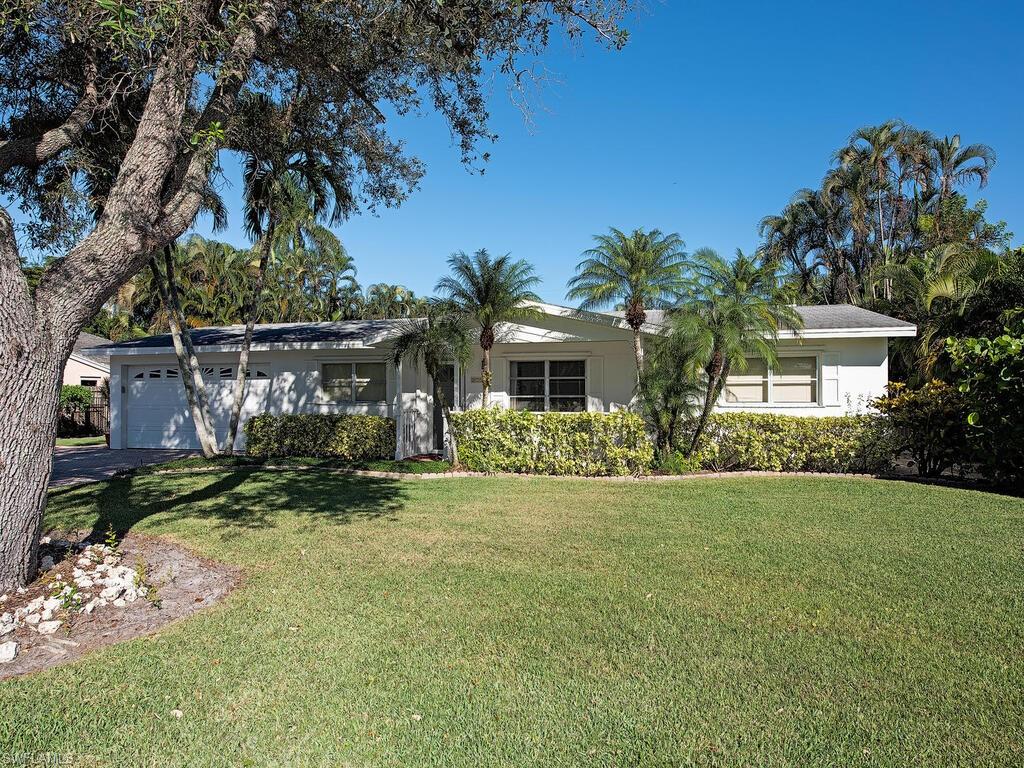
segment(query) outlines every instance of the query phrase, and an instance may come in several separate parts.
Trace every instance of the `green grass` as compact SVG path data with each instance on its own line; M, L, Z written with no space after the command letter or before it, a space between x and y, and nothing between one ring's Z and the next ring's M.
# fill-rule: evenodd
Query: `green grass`
M105 437L102 435L98 436L94 436L67 438L56 438L56 445L66 447L105 445Z
M244 455L236 456L221 456L209 459L198 456L179 459L138 468L137 473L146 474L168 470L221 468L225 469L244 468L257 468L266 464L276 467L284 466L367 470L408 474L428 474L443 473L451 470L451 463L443 460L373 460L353 462L327 458L305 457L278 457L263 459L255 458Z
M1024 759L1024 501L980 492L871 480L745 478L640 484L504 478L420 482L240 469L208 474L141 476L52 492L47 522L53 526L114 527L165 536L245 570L245 583L224 602L152 637L104 649L71 666L0 683L0 752L73 755L75 763L126 766L676 766L794 766L1021 765Z

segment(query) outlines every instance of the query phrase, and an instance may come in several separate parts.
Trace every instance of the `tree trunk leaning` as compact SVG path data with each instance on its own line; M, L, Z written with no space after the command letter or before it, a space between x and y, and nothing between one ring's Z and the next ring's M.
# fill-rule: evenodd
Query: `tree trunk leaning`
M165 264L168 270L166 282L154 258L150 263L154 278L165 307L183 387L203 455L209 459L217 454L216 438L213 426L202 371L188 332L182 333L182 315L174 282L173 257L171 246L165 249Z
M248 374L249 358L254 327L260 310L260 300L263 290L265 275L269 262L275 227L272 220L260 244L260 257L257 275L246 309L246 323L242 346L240 350L238 368L233 388L232 405L226 443L222 452L229 456L233 455L241 413L244 402L245 385Z

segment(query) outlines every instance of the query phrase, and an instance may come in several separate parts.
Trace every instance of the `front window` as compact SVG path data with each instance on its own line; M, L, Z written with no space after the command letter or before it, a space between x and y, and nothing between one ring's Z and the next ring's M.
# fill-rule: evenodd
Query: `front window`
M803 356L801 357L780 357L778 368L774 372L772 389L773 393L773 401L779 403L817 403L817 361L815 356Z
M584 360L553 360L549 361L511 361L510 395L512 408L518 410L572 412L586 411L586 366Z
M746 360L746 371L730 373L726 381L725 392L726 401L730 403L768 403L768 366L764 360L756 358Z
M324 363L321 368L321 390L324 401L343 403L378 403L386 400L386 364L382 362L347 363Z
M818 399L818 367L816 355L779 357L777 366L770 367L760 358L747 359L746 370L742 372L734 371L728 376L724 391L725 402L729 404L816 404Z

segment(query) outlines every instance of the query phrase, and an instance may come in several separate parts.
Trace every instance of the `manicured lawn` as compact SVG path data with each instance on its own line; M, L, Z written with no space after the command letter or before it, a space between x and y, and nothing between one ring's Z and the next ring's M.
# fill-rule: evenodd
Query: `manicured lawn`
M99 436L93 436L69 438L56 438L56 445L64 447L105 445L105 437L101 435Z
M165 536L245 570L245 584L222 604L149 638L106 649L75 665L0 684L0 744L4 753L59 753L88 765L231 766L745 765L768 766L1021 765L1024 760L1024 501L1007 497L894 482L823 479L734 479L635 484L528 479L393 481L306 472L276 473L242 469L201 475L141 476L51 493L50 525L116 527Z

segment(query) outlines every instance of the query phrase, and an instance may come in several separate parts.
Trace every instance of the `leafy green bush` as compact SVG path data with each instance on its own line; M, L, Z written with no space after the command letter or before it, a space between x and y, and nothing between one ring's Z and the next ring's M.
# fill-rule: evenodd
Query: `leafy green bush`
M396 446L395 423L391 418L364 414L323 414L277 415L264 414L248 419L245 425L246 447L248 455L261 458L290 456L333 457L349 461L361 461L394 458Z
M91 405L93 400L93 388L77 385L63 385L60 392L59 399L59 405L60 411L64 414L70 414L83 411Z
M802 417L767 413L733 412L711 414L707 428L690 460L701 468L719 471L738 470L834 472L880 472L890 468L894 451L884 424L877 416Z
M664 456L656 458L655 468L659 473L671 475L678 475L695 473L700 471L705 468L701 466L699 458L694 456L686 456L682 451L674 450Z
M900 383L889 383L887 396L874 400L871 405L883 414L895 442L896 451L908 451L917 463L919 474L930 477L937 476L949 469L962 466L970 460L970 448L968 440L966 400L958 390L939 380L934 380L917 389L911 389Z
M947 339L947 349L954 363L958 388L966 403L968 427L967 432L981 472L990 480L1020 488L1024 485L1024 328L1013 330L1007 328L1005 333L995 338Z
M589 476L641 474L649 471L653 458L653 449L646 433L644 422L638 415L629 412L541 413L494 408L452 413L452 427L458 446L460 462L469 470L477 471Z

